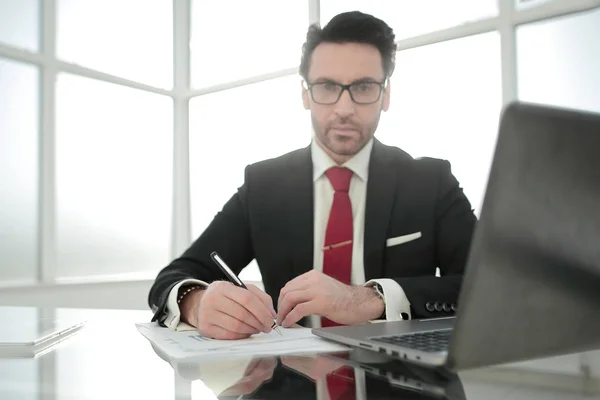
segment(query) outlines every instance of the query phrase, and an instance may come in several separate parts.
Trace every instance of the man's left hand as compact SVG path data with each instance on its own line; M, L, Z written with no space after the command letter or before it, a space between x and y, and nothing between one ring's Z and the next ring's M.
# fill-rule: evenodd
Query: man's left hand
M340 324L347 325L358 324L379 318L383 313L385 306L384 302L376 293L373 288L361 286L349 286L317 270L312 270L297 277L286 284L279 293L277 323L285 328L294 324L304 317L313 314L325 317Z

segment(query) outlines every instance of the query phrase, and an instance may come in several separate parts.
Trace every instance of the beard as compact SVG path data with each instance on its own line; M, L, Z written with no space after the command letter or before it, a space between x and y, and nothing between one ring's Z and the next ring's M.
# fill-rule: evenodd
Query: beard
M338 118L332 121L329 121L322 125L311 115L313 129L318 140L324 146L332 153L340 156L349 157L356 155L373 137L378 126L381 110L377 115L375 119L364 125L358 123L350 118ZM339 131L338 127L345 128Z

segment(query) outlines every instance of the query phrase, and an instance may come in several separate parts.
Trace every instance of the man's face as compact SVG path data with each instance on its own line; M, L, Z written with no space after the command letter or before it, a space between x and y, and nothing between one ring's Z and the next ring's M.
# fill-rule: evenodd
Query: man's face
M389 104L389 83L377 101L371 104L358 104L353 102L348 91L343 91L342 95L336 103L326 105L316 103L307 89L303 89L303 102L305 109L311 110L311 118L317 141L324 150L338 163L343 163L361 150L373 136L378 124L381 111L387 111ZM381 55L376 47L367 44L355 43L320 43L313 52L308 73L308 84L313 84L319 82L333 82L341 84L349 84L366 81L377 82L384 82L385 77L383 69Z

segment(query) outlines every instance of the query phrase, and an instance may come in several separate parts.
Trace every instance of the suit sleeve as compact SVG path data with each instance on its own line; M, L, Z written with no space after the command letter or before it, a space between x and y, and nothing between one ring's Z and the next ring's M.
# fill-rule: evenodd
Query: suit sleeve
M159 272L149 292L148 303L154 314L152 321L157 321L162 324L168 314L167 305L170 292L178 283L187 279L199 280L209 284L214 281L225 279L223 274L210 257L211 252L216 251L237 275L254 257L251 240L247 209L247 196L248 188L245 182L217 214L205 231L199 236L181 256L175 259Z
M463 274L467 260L474 230L477 221L470 203L452 172L449 161L444 161L440 164L439 173L438 192L434 208L435 228L435 241L436 261L440 271L440 277L432 276L401 277L393 279L401 286L409 300L412 318L422 318L439 317L452 315L458 306L457 302L462 282Z

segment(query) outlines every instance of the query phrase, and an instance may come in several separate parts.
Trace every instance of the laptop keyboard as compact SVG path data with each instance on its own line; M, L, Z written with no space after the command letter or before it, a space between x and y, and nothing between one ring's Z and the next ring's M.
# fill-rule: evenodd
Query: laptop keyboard
M411 334L407 334L395 336L390 336L374 337L369 339L378 342L396 345L426 352L436 352L445 351L448 349L452 331L451 329L443 329L445 330L440 330L421 332Z

